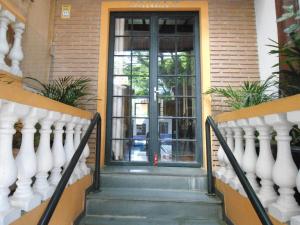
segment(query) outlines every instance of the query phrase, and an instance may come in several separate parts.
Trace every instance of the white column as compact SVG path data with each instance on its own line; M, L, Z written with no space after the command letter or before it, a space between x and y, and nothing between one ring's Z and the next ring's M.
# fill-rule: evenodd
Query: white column
M74 150L76 151L81 141L81 136L83 124L83 121L80 119L79 118L75 125L74 142ZM84 175L82 171L81 171L79 166L80 162L80 160L83 156L83 153L82 153L79 159L79 161L76 165L74 172L77 178L78 179L82 178Z
M0 70L4 70L5 71L10 72L10 68L9 67L5 62L4 60L9 51L9 47L7 39L7 35L8 25L13 22L15 21L15 17L13 14L6 10L0 10Z
M232 121L230 122L229 122L231 127L233 127L234 132L235 146L234 151L233 153L239 165L241 166L243 156L244 152L243 136L243 132L242 128L238 125L237 121ZM234 172L234 176L233 179L231 179L229 183L232 188L236 190L238 190L241 186L240 182L238 178Z
M226 168L226 172L221 178L222 181L226 183L229 183L231 179L233 179L235 175L235 173L227 157L225 157L225 161L227 166ZM226 138L227 144L231 150L232 151L234 151L234 143L233 132L232 128L228 122L227 123L227 127L225 128L226 134Z
M298 125L298 128L300 128L300 111L292 111L294 112L289 112L287 113L287 117L289 121ZM297 216L295 216L291 218L291 225L300 225L300 214ZM299 171L296 178L296 185L299 192L300 192L300 171Z
M87 175L90 174L90 168L88 168L86 164L86 160L90 153L89 147L88 144L88 142L85 147L81 158L80 159L80 170L82 171L83 175ZM82 139L85 134L90 124L90 120L85 119L83 120L84 124L82 132L82 137L81 137Z
M260 148L259 154L256 165L256 174L261 180L261 187L257 194L263 206L266 208L277 199L278 196L274 189L274 184L272 178L272 172L275 161L273 157L271 148L272 128L266 124L263 117L258 117L252 118L250 120L251 125L255 126L260 135L258 136L259 142L259 150Z
M277 157L273 168L272 175L274 181L279 187L279 191L280 195L276 202L271 204L269 207L269 213L282 222L287 222L293 216L300 214L300 208L297 203L294 197L295 190L293 189L296 185L296 178L298 170L294 162L292 157L290 144L291 138L289 135L292 125L287 119L286 112L281 114L274 114L265 116L266 123L274 128L277 134L276 138L277 142Z
M15 133L14 125L18 119L21 113L27 114L26 108L25 108L18 104L9 102L1 103L0 99L0 161L0 221L0 225L5 225L9 224L21 216L21 210L15 208L11 206L8 196L10 192L9 187L16 181L17 175L17 167L13 156L12 147L13 134Z
M54 186L57 186L62 176L62 168L66 162L66 158L64 150L63 141L63 135L64 131L63 128L66 122L68 115L64 114L60 114L60 118L54 123L54 138L52 148L53 168L51 171L51 174L49 179L50 183Z
M45 113L45 110L34 108L30 108L29 113L24 116L21 120L23 127L21 131L22 135L22 141L21 145L20 150L16 158L16 162L18 171L18 175L17 188L14 194L10 200L12 205L21 209L25 211L29 211L34 208L40 204L42 199L40 195L34 193L31 186L32 182L32 177L34 177L37 171L37 161L35 153L34 144L34 134L36 131L35 126L38 121L40 115Z
M75 124L79 121L79 117L71 117L70 121L67 122L66 127L66 132L65 130L66 136L64 148L66 156L66 163L64 169L65 170L68 166L68 165L72 158L75 152L74 143L74 130ZM74 171L69 180L69 184L73 184L77 179L75 172L76 171Z
M245 137L244 135L245 141L245 151L242 160L242 165L241 163L242 168L246 174L246 176L248 180L255 192L257 192L259 188L259 186L256 180L256 173L255 175L256 170L257 156L255 145L255 128L248 119L240 119L242 120L238 120L238 124L242 127L245 132ZM242 195L246 196L248 196L247 195L241 185L239 190Z
M14 38L14 42L9 54L9 58L11 59L12 65L10 69L11 73L18 76L22 77L22 72L20 68L20 63L23 59L22 42L22 35L25 29L25 27L24 23L18 22L17 22L13 25L14 33L15 33Z
M220 168L215 172L215 176L220 179L226 172L226 166L225 159L226 155L221 145L220 144L217 155L220 166ZM226 135L225 130L226 124L224 123L220 123L218 126L221 133L224 138L226 138Z
M47 111L46 115L39 121L41 125L40 134L40 140L38 148L36 153L37 157L38 173L37 171L36 180L33 187L35 192L42 196L42 200L46 200L53 194L55 187L51 185L48 181L48 173L53 167L53 161L52 154L50 146L50 135L52 132L51 127L56 119L57 120L59 117L59 113L51 111Z

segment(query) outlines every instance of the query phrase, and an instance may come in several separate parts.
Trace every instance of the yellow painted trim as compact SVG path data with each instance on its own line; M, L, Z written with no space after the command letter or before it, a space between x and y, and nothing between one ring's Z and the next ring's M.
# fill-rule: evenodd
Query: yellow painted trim
M101 165L104 165L105 145L106 117L107 95L108 60L109 32L109 20L110 12L127 11L195 11L199 12L200 26L200 38L201 76L201 81L202 91L204 92L210 88L210 61L208 15L208 2L203 0L204 1L164 1L160 4L153 3L153 1L142 1L143 5L147 5L147 8L141 6L135 1L102 1L101 8L101 16L100 27L101 31L100 42L99 65L98 86L98 98L97 111L101 114L103 121L102 128L104 132L102 133L101 160L102 158ZM210 96L198 94L202 96L202 123L204 128L206 117L211 114L211 101ZM205 129L203 129L203 150L205 147ZM204 166L206 161L205 151L203 151Z
M19 9L18 9L8 0L0 0L0 4L1 4L3 8L9 11L21 22L26 23L26 17L21 13Z
M293 96L279 99L269 102L261 104L256 106L245 108L243 109L230 112L223 113L216 116L215 119L218 122L224 122L228 121L254 117L263 116L271 114L282 113L293 111L300 110L300 94Z
M27 105L34 107L41 108L54 111L63 113L82 118L91 119L93 114L89 112L81 109L77 108L61 103L40 95L27 91L19 87L17 87L13 88L12 85L8 85L0 82L0 99L11 101L22 104Z
M224 205L226 216L236 225L261 225L261 223L259 219L248 198L247 198L243 196L238 192L233 189L228 185L224 183L221 180L217 179L215 181L215 186L218 191L223 194L224 200ZM286 223L282 223L277 220L271 216L270 217L274 225L287 225Z
M8 85L12 85L16 86L20 88L22 87L22 78L19 77L5 71L1 70L0 71L0 82Z
M69 225L73 224L77 217L83 212L85 204L85 192L88 187L92 185L92 176L88 175L65 189L61 198L59 202L49 223L49 225ZM17 220L10 225L35 225L37 224L49 201L48 200L37 207L31 211L27 213Z

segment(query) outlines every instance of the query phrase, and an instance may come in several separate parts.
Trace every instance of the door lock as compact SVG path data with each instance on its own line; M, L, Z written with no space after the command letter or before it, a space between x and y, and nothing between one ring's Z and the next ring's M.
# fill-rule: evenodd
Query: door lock
M155 103L157 100L157 95L159 92L157 89L157 87L154 87L154 92L153 90L154 98Z

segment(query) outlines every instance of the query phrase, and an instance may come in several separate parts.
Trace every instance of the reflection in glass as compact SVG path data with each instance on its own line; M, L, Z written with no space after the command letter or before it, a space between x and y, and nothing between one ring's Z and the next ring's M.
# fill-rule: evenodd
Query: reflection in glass
M130 161L139 162L144 162L148 161L148 140L144 139L136 139L132 141L132 143L130 151Z
M161 55L158 57L158 61L159 73L161 75L174 75L175 73L175 56L167 55Z
M136 37L132 38L132 54L135 55L142 55L147 56L149 55L150 43L150 39L147 37Z
M130 55L131 53L131 38L129 37L116 37L115 39L114 50L114 54L117 55Z
M172 162L173 160L173 155L177 154L176 153L176 142L169 140L164 140L159 143L160 155L160 161L163 162Z
M159 33L162 34L171 34L175 33L175 19L169 18L160 18L159 21Z
M182 162L185 161L196 161L195 155L196 143L195 141L181 141L177 142L177 147L178 149L176 157L176 161Z
M149 57L135 56L133 56L132 59L132 75L138 75L145 76L149 76Z
M161 116L176 116L176 100L171 98L158 98L158 115Z
M176 79L175 79L172 77L166 77L162 78L159 78L158 81L158 92L160 96L174 96L176 91Z
M194 52L193 41L193 37L189 36L190 37L178 37L177 42L177 55L186 55L193 54Z
M129 93L130 83L130 78L126 76L114 76L113 81L113 95L118 96L122 96L131 94Z
M190 56L184 56L182 55L177 57L177 63L178 75L195 75L195 66L194 57Z
M112 116L115 117L119 117L130 116L130 97L113 97L112 102Z
M114 75L131 75L131 57L129 56L115 56L114 59Z
M179 96L191 96L195 95L195 85L196 85L195 81L195 77L178 77L177 80L178 80L177 83L176 95Z
M194 20L191 16L191 18L183 18L177 19L177 33L184 34L192 34L194 31Z
M132 98L131 104L132 106L132 117L148 117L149 115L149 98Z
M132 79L132 93L130 93L134 96L145 96L149 95L149 79L148 77L138 76L133 76Z
M176 120L171 118L162 118L164 119L159 119L158 122L159 136L160 140L164 140L165 141L173 139L171 138L176 138Z
M115 139L121 139L130 138L131 135L130 134L129 127L130 129L130 119L128 118L113 118L112 121L112 138Z
M132 123L133 139L139 140L142 139L146 139L149 135L149 119L143 118L134 118L133 120L132 118Z
M177 103L178 107L177 116L182 117L194 117L196 116L195 105L196 107L195 98L177 98Z
M150 27L150 20L147 18L136 18L132 20L133 26L132 24L133 28L132 35L145 35L145 36L149 35Z
M178 137L176 138L181 139L193 139L195 138L195 134L196 120L194 119L179 119L177 120L178 126L178 131L177 133Z
M130 35L131 26L132 22L132 20L127 18L116 18L115 21L115 35L118 36L125 36Z
M112 151L112 160L119 161L129 161L129 157L131 145L131 140L112 140L111 147Z
M169 55L174 54L175 54L176 48L175 49L176 43L176 38L174 37L175 38L167 37L169 38L164 37L163 38L159 38L159 54L163 54L166 55L171 54Z

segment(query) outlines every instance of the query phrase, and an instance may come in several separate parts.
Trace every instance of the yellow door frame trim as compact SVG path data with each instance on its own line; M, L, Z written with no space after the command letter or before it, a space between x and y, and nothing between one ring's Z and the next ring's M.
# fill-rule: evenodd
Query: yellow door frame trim
M210 86L210 60L209 39L208 16L208 4L207 0L199 1L195 0L191 1L166 1L155 3L152 1L122 1L108 0L106 1L102 1L101 5L100 28L100 41L98 85L98 96L97 111L102 115L102 131L103 129L101 140L102 140L101 151L101 165L104 165L105 156L106 118L107 96L108 57L109 55L108 45L109 47L109 30L110 12L135 11L199 11L200 37L200 54L201 76L201 89L204 93ZM203 146L203 150L205 149L205 118L211 113L211 101L210 96L202 95L202 108ZM203 167L206 165L206 158L205 151L203 151Z

